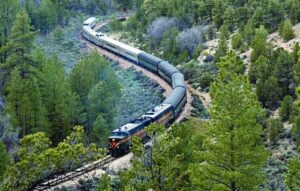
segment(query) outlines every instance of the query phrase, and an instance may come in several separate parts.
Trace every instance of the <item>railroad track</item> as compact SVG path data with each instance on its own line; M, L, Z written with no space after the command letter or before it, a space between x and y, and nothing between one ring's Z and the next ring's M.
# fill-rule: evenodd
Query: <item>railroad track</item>
M88 173L97 169L103 169L109 164L116 159L110 156L107 156L103 158L88 164L73 171L66 174L60 175L52 179L37 186L34 190L37 191L47 190L52 188L63 183L74 179L84 174Z

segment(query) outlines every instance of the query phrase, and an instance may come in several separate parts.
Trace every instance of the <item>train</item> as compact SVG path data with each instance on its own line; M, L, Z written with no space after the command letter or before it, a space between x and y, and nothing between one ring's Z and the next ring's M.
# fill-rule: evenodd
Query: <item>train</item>
M130 152L131 141L134 136L138 136L143 142L147 142L151 138L145 133L145 128L152 123L155 123L163 125L167 127L171 125L179 115L187 101L186 86L184 80L184 75L176 68L166 61L160 58L136 48L115 40L102 33L95 31L94 27L96 23L96 19L92 17L83 22L83 33L84 38L98 46L99 46L127 59L159 76L172 86L172 93L159 105L147 112L147 113L125 125L113 130L108 138L108 146L109 154L114 157L118 157Z

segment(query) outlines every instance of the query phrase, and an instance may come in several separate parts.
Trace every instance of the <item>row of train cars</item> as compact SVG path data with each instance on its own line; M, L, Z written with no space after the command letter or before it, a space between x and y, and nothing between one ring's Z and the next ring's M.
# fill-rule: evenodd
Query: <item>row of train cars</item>
M152 123L162 124L163 125L168 126L177 118L184 106L187 100L186 87L184 80L184 76L181 72L166 61L143 51L110 38L105 35L105 34L97 32L93 29L95 26L96 20L93 16L83 22L83 36L89 41L116 54L126 58L152 72L157 75L159 75L172 86L173 89L171 94L160 104L139 118L136 119L127 124L112 131L108 139L108 148L111 155L115 157L121 156L129 152L130 145L132 136L136 136L140 137L144 141L149 139L145 132L145 127Z

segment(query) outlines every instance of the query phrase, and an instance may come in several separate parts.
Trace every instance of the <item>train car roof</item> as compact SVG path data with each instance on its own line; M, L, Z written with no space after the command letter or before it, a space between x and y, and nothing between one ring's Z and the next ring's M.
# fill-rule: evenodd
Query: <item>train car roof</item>
M173 90L170 96L167 97L163 103L167 104L171 104L174 108L176 106L182 97L184 97L184 94L186 94L186 89L182 87L177 87L174 89Z
M169 74L170 75L174 73L179 72L179 70L177 69L169 63L168 62L163 60L163 61L158 64L159 69L163 70Z
M141 126L145 126L146 123L150 123L150 119L144 118L140 118L136 119L129 123L116 129L112 131L113 133L118 132L129 132L136 128L140 127Z
M142 116L145 117L149 117L154 118L158 116L162 111L164 111L170 107L171 107L171 104L168 104L164 103L162 104L161 104L155 107L151 110L149 111L144 115Z
M97 32L93 30L90 26L83 26L83 30L84 30L90 34L94 36L96 36Z
M104 37L102 37L102 39L121 48L127 51L136 55L136 56L142 52L142 51L138 49L123 43L115 40L106 36Z
M92 24L91 23L96 21L96 18L95 17L91 17L89 18L86 20L85 20L83 24L86 25Z
M184 76L182 73L178 72L176 74L175 72L172 76L172 87L175 88L179 86L181 87L185 87Z
M144 59L153 61L158 64L158 63L162 61L162 59L155 56L146 52L142 51L139 55L139 58L143 58Z

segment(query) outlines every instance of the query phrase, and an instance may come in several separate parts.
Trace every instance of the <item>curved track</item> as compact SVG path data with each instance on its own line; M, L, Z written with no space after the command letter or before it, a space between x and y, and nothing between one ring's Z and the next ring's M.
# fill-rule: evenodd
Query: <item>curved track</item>
M82 41L86 42L87 48L91 51L95 50L96 51L103 56L104 56L114 61L119 63L119 66L125 69L132 67L137 71L141 72L146 76L160 84L161 87L165 90L164 95L166 97L171 94L172 91L172 87L164 80L158 76L142 67L131 62L109 51L91 43L87 41L82 38ZM176 120L176 122L179 122L186 118L190 115L192 108L192 99L191 92L189 89L187 92L187 102L183 110L179 116Z
M109 156L94 162L88 164L80 168L79 168L72 172L62 175L60 175L53 179L43 183L36 187L35 190L39 191L42 190L52 190L52 188L58 187L63 184L69 185L71 180L71 182L77 182L80 178L87 174L94 175L99 175L99 169L104 169L116 159ZM159 76L149 71L144 68L129 61L111 52L96 45L91 43L83 38L82 37L81 41L86 42L87 48L91 51L95 50L96 51L103 56L112 60L118 63L121 68L127 69L133 67L137 71L139 71L149 78L155 81L165 90L164 95L166 97L170 95L172 91L172 87L164 80ZM178 117L175 122L177 123L190 116L192 108L193 110L192 103L192 94L196 94L203 102L206 108L210 102L210 97L207 93L202 93L195 89L193 87L186 83L187 89L187 102L184 107L184 108ZM131 157L130 156L128 160L128 156L133 154L129 154L115 160L121 160L124 158L129 161ZM106 22L98 26L102 27L108 23Z

